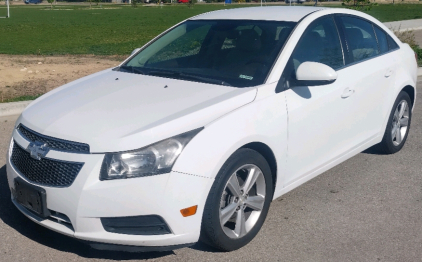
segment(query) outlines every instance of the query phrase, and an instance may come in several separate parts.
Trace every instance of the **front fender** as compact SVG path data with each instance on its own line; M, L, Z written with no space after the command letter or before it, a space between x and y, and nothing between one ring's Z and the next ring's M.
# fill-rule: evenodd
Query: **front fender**
M191 140L177 160L173 168L174 171L201 176L207 178L214 179L220 169L228 158L237 150L246 144L253 142L260 142L269 146L272 150L276 158L278 164L277 179L277 186L282 185L282 174L285 167L287 151L287 113L284 93L275 94L273 91L271 95L258 98L254 101L216 120L209 124L196 136Z

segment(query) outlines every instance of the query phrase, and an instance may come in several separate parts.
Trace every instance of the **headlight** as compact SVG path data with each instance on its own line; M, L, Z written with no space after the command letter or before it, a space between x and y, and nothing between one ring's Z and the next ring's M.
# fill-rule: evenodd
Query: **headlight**
M170 172L176 160L184 148L193 137L204 128L200 128L195 130L172 137L135 151L116 153L107 153L104 158L101 169L100 176L100 180L121 179L155 175Z

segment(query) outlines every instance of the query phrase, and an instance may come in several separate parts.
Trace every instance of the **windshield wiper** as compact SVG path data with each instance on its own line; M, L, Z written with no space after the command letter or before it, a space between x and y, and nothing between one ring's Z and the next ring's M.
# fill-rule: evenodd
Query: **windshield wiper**
M168 71L150 71L146 74L150 75L161 76L167 76L173 78L189 80L196 80L200 82L222 85L227 86L233 86L228 83L224 81L216 79L204 77L196 75L188 74L180 72Z
M164 71L152 70L147 72L148 75L159 76L168 76L170 77L179 76L180 73L172 71Z
M129 72L139 74L145 75L146 74L144 70L140 69L139 67L127 66L121 66L117 69L119 69L119 71L125 72Z
M194 75L182 73L180 73L180 76L191 79L196 80L197 80L208 83L221 85L228 86L232 86L232 85L224 81L216 79L210 78Z

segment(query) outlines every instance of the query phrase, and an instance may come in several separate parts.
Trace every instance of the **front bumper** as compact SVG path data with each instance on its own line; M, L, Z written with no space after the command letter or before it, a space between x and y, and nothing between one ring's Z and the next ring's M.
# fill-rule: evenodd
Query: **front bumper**
M70 224L51 219L43 219L35 215L16 202L12 193L12 201L21 212L33 221L57 232L86 241L122 245L152 247L180 245L197 242L199 238L203 208L213 180L208 178L173 171L169 173L153 176L119 180L99 181L100 168L103 160L104 154L78 154L50 151L46 157L61 160L85 163L72 185L66 188L46 187L41 185L46 191L48 209L62 214L68 217ZM121 217L142 216L145 215L157 215L163 218L171 230L171 234L157 235L133 235L107 232L102 225L100 218L109 217ZM14 191L14 179L19 176L29 183L34 184L19 173L10 161L12 144L17 143L25 149L30 143L15 130L13 134L13 139L7 155L7 176L10 189ZM198 204L197 214L185 218L181 215L180 210Z

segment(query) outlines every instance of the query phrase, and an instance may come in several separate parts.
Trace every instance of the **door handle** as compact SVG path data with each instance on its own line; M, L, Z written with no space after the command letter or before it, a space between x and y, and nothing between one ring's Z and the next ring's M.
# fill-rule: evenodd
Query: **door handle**
M393 72L391 69L388 69L385 74L386 79L387 78L391 76Z
M341 96L341 98L347 98L352 95L355 91L354 90L350 88L346 88Z

